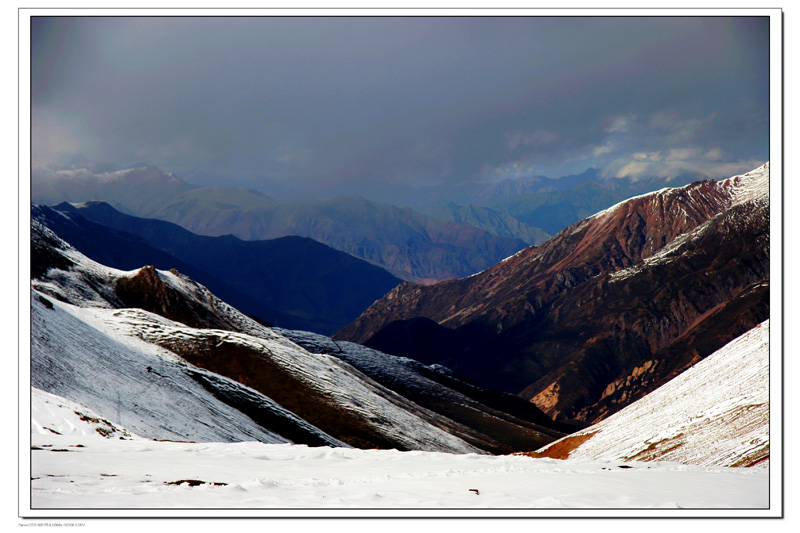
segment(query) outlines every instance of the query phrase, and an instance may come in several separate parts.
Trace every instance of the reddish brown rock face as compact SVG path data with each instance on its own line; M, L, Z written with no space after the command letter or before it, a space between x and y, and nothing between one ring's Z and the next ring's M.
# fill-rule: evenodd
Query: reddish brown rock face
M185 296L170 287L160 278L158 273L152 265L141 268L133 277L122 277L117 280L115 290L122 303L128 307L143 309L182 323L192 327L231 330L231 326L214 314L209 312L207 307L197 302L188 301ZM213 302L209 301L205 304L213 307ZM179 277L180 273L174 272Z
M667 189L629 200L569 227L540 246L527 249L473 277L426 286L402 284L373 305L357 320L335 336L411 358L415 355L399 348L424 342L424 338L412 343L413 327L404 327L402 344L386 333L392 323L425 317L448 329L437 334L427 325L424 335L451 338L454 331L460 339L442 352L440 362L485 385L521 394L553 416L591 421L602 418L649 392L688 366L769 316L769 204L761 186L744 201L740 189L750 187L747 180L768 180L768 173L736 180L698 182L679 189Z

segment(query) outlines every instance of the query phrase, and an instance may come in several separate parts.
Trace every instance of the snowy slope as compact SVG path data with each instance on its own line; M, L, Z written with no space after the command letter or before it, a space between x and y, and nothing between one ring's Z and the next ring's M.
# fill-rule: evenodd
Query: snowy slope
M347 363L381 384L435 413L435 417L429 420L432 424L446 427L447 431L464 439L480 448L499 453L536 449L541 446L538 442L549 442L575 430L575 428L556 423L533 405L514 395L486 390L461 379L448 368L438 365L426 365L410 358L394 356L354 343L335 340L315 333L274 328L273 331L290 339L310 352L331 355Z
M118 427L85 406L35 388L31 388L31 435L46 435L51 434L83 437L88 436L116 439L142 439L138 435L134 435L123 428Z
M348 343L337 344L322 335L265 327L231 307L194 280L175 271L161 271L148 267L127 272L106 267L85 257L45 227L33 221L32 240L45 270L31 281L34 290L76 307L99 310L81 314L95 329L126 338L133 337L169 351L190 368L200 366L210 371L244 383L328 434L354 446L465 452L482 450L497 453L533 450L574 429L560 427L527 402L514 398L518 404L443 374L441 370ZM133 297L155 295L143 306L153 313L131 309L123 286L134 286ZM213 393L230 404L230 393L220 391L221 385L215 380ZM348 417L355 435L333 418ZM211 377L193 378L208 387ZM287 388L298 391L287 396ZM273 394L278 387L283 396ZM234 396L246 395L240 389ZM102 307L115 312L100 312ZM46 326L33 331L46 331Z
M769 161L763 165L749 172L720 181L720 184L731 191L733 200L733 205L741 204L752 201L760 202L768 204L769 200L769 176L770 168Z
M79 420L76 411L87 417L98 416L84 407L34 390L33 399L31 497L31 516L65 515L64 509L77 509L83 518L101 509L125 510L126 516L150 515L149 509L194 509L200 513L232 508L261 510L330 508L391 509L437 508L466 509L515 509L624 508L661 509L665 516L678 516L679 508L713 509L726 508L766 509L768 505L768 471L761 469L702 468L666 463L631 463L625 466L617 462L538 459L522 456L496 456L321 447L317 448L288 444L159 442L138 438L103 438L93 428L93 423ZM42 427L65 430L59 435Z
M31 292L32 332L40 332L31 336L31 386L58 395L86 406L117 425L123 425L138 435L154 439L201 441L237 441L252 440L275 443L289 441L285 438L265 430L252 419L215 397L196 376L211 374L187 364L173 353L104 325L112 316L113 310L90 308L78 308ZM249 391L259 397L264 409L270 409L333 445L340 443L304 422L262 395ZM210 376L240 390L244 387L219 376Z
M286 442L286 438L264 430L248 416L219 399L221 387L256 398L262 409L277 413L330 444L342 444L288 411L269 398L233 380L190 364L174 352L195 342L242 346L257 350L339 408L360 418L377 433L383 434L399 446L418 449L470 452L477 449L420 419L414 412L423 409L373 382L339 359L328 356L309 353L285 339L278 341L225 331L194 329L138 309L119 309L79 308L53 299L43 302L35 292L32 296L32 331L43 333L32 337L32 385L86 405L116 423L125 425L137 434L158 439L205 441L221 440L226 441L256 440L264 442ZM214 384L214 395L208 390Z
M252 418L280 419L280 426L290 424L292 436L300 432L308 444L342 444L329 434L348 421L369 443L380 443L382 447L477 453L479 449L442 429L455 422L431 423L442 418L376 382L337 357L312 353L257 323L213 296L205 287L178 273L143 269L127 272L108 268L86 258L44 227L33 223L33 239L39 243L40 254L56 265L32 281L32 385L85 405L144 436L182 440L257 440L265 442L299 441L261 429ZM210 316L226 330L193 328L140 309L125 309L115 289L119 282L141 276L143 272L173 292L164 294L181 308L193 307ZM262 388L240 384L260 372L258 360L262 361L268 389L283 392L282 400L276 401ZM286 400L305 409L304 414L286 406ZM244 352L242 360L228 364L228 359ZM171 416L177 406L184 416ZM308 415L317 416L317 422L308 423ZM218 366L229 369L221 375Z
M704 466L750 466L769 467L769 326L768 320L698 363L655 391L601 422L549 445L538 451L547 456L587 459L654 461L671 461Z

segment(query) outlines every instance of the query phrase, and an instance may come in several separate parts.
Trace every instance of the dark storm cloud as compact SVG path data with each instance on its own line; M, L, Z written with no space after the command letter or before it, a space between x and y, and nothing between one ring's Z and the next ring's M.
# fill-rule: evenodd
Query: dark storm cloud
M88 157L118 163L146 161L185 175L225 177L241 185L258 187L261 179L302 184L306 187L357 180L421 183L580 171L593 164L617 172L629 163L651 161L647 171L656 172L658 157L668 162L670 150L693 150L696 158L721 164L767 157L768 59L766 19L686 18L36 18L32 26L32 115L34 163L46 163L78 152ZM628 164L629 171L646 167Z

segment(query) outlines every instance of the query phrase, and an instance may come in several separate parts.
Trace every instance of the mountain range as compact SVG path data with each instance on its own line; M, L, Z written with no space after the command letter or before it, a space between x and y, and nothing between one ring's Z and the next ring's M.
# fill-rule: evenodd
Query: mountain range
M444 208L436 211L435 216L442 219L471 225L496 235L512 238L518 238L530 245L538 245L544 243L551 236L541 228L526 224L519 219L507 213L488 208L470 204L462 206L451 202Z
M356 262L318 284L322 291L359 268L380 269L307 239L292 237L290 247L273 248L269 242L201 236L167 222L130 216L100 202L32 207L31 244L31 386L97 412L108 435L135 435L160 440L285 443L324 446L498 454L526 451L535 456L627 460L677 460L685 463L730 466L763 466L769 463L769 405L764 396L768 368L769 292L769 164L723 181L702 181L632 197L569 226L539 246L528 247L476 274L431 285L401 282L333 337L258 321L237 307L280 305L314 276L291 261L313 258L318 250ZM274 259L285 286L258 291L240 279L258 256ZM241 302L234 306L218 297L223 292ZM99 260L93 260L69 243L73 240Z
M664 189L627 200L566 228L541 246L528 248L478 274L429 286L402 283L373 305L358 319L333 337L361 343L384 352L412 357L421 346L439 346L425 353L425 362L445 365L483 385L519 394L558 419L600 420L640 398L744 332L769 317L769 164L752 172L721 181L700 181L681 188Z
M432 218L412 210L355 196L342 196L319 200L278 202L259 192L232 188L200 187L189 184L170 174L152 166L141 168L96 174L86 170L51 172L40 171L33 180L32 202L51 206L63 202L77 203L103 201L126 214L169 221L200 235L213 236L233 235L245 240L264 240L287 236L307 237L381 267L402 279L425 283L469 275L485 268L525 247L528 243L518 238L496 235L468 224Z
M367 307L401 281L380 268L308 238L290 237L260 241L245 241L233 236L210 237L197 235L169 222L126 215L101 202L75 204L63 203L53 207L33 206L32 217L60 235L88 257L111 267L127 270L147 264L166 270L175 269L204 284L220 297L242 311L274 325L331 334L353 320Z
M142 436L156 439L285 442L315 446L325 445L504 454L519 449L534 450L577 428L553 422L536 407L515 396L488 391L464 381L439 367L432 367L312 333L268 328L244 315L183 274L147 267L126 271L109 268L87 258L35 220L32 225L32 291L31 384L38 389L77 402Z
M170 221L198 234L210 236L234 235L245 240L263 240L292 235L311 238L383 268L405 281L428 283L472 275L530 245L538 245L571 224L627 198L667 186L673 187L690 183L693 175L642 179L604 177L599 169L591 168L581 174L553 179L541 176L505 180L498 182L469 182L420 187L362 184L356 189L343 188L326 198L279 201L255 190L192 185L151 165L117 171L102 167L72 168L59 170L35 169L32 181L32 202L44 205L104 201L125 214Z
M543 243L542 235L553 235L570 225L597 212L626 199L666 187L679 187L704 178L699 174L685 173L663 177L606 177L601 169L590 168L580 174L563 176L555 179L544 176L528 176L509 178L498 181L467 181L419 187L399 184L377 186L359 185L359 189L350 189L349 194L362 194L374 200L403 205L432 217L447 220L457 220L462 216L464 221L499 235L509 234L524 240L531 246ZM503 219L499 225L487 222L497 218ZM471 213L477 211L478 217Z

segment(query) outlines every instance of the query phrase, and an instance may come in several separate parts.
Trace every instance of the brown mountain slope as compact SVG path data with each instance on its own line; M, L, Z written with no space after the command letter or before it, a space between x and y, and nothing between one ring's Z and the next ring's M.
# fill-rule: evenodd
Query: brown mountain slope
M769 217L768 212L768 164L749 174L720 182L700 182L678 189L667 189L629 200L571 226L540 247L529 248L473 277L423 287L403 283L369 308L358 320L335 335L391 353L415 357L397 347L413 345L414 330L405 322L402 343L388 333L400 322L424 316L459 334L460 342L450 342L439 361L483 384L521 394L553 416L593 420L613 412L706 355L768 316Z

